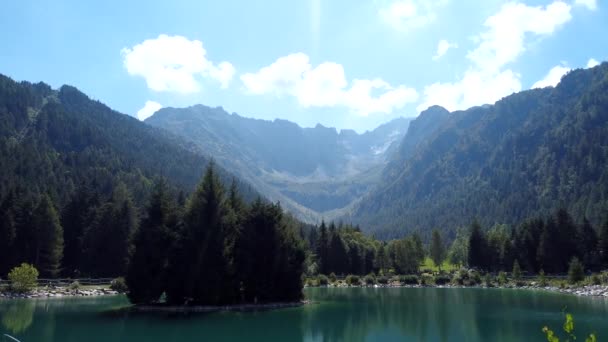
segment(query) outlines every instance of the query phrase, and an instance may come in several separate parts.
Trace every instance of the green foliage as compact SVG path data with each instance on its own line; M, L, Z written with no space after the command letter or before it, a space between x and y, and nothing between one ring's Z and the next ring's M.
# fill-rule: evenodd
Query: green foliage
M32 290L36 287L39 274L38 270L31 264L24 263L12 269L10 273L8 274L8 278L11 283L11 290L18 292L28 292Z
M569 313L565 313L565 321L562 328L566 335L566 341L575 341L577 338L574 333L575 326L573 316ZM546 326L542 330L548 342L558 342L561 340L556 333L552 330ZM597 336L593 333L586 337L585 342L597 342Z
M399 281L401 284L408 285L416 285L419 283L419 279L418 276L414 275L400 275L399 277Z
M384 285L388 284L389 280L390 279L386 276L382 275L377 278L377 283L380 284Z
M457 285L472 286L476 285L481 284L481 275L476 270L471 270L461 269L454 274L452 278L452 283Z
M337 279L336 275L334 272L330 273L329 278L329 280L332 282L330 283L335 283Z
M63 234L63 230L59 221L59 217L49 196L43 194L38 205L33 214L33 223L37 231L37 247L35 262L35 266L39 269L42 276L51 277L55 277L59 274L64 245Z
M369 274L364 277L364 283L367 285L373 285L377 283L377 280L374 274Z
M544 287L546 287L548 284L548 282L545 275L544 270L541 269L539 273L539 286Z
M450 283L451 279L448 275L442 274L441 274L434 277L434 281L436 285L445 285L449 283Z
M513 264L512 274L512 278L516 281L519 281L521 278L522 274L521 269L517 260L515 260Z
M178 225L178 221L176 205L170 198L168 187L164 180L160 180L156 184L146 209L146 213L139 226L133 238L133 248L126 277L126 283L129 289L128 297L132 303L142 303L153 302L159 299L167 285L167 269L170 249L173 244Z
M77 281L72 281L74 282L70 283L69 288L70 290L75 291L80 289L81 288L81 284Z
M360 283L360 277L357 275L355 275L349 274L346 278L345 280L347 284L352 286L361 284Z
M584 269L583 265L577 257L573 257L570 262L568 272L568 280L571 284L575 284L583 280L584 280Z
M506 272L502 271L500 271L497 277L497 281L499 285L503 285L507 283L507 276Z
M470 229L470 233L468 243L468 254L467 258L468 266L474 268L485 269L487 266L487 252L488 248L485 236L482 231L479 223L475 220L472 224Z
M130 290L129 289L124 277L120 277L113 279L110 285L111 289L120 293L125 293Z
M443 262L445 258L445 247L442 240L441 235L437 229L433 230L431 241L429 253L435 265L440 269Z
M428 274L424 273L426 274L422 274L419 279L420 279L420 285L425 286L431 285L435 283L434 278L432 275Z
M322 274L321 274L317 277L318 281L318 284L322 286L327 286L329 284L329 280L328 277Z

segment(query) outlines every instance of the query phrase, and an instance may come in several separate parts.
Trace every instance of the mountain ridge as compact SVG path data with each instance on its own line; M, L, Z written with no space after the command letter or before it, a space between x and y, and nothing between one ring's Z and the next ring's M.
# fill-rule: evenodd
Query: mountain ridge
M221 107L209 107L202 104L184 108L163 108L144 121L148 124L166 129L200 146L205 146L219 163L253 185L272 200L279 201L303 220L314 222L335 217L370 189L380 175L380 168L395 150L409 123L409 119L398 118L362 134L347 129L339 130L318 124L314 127L302 127L285 119L266 120L247 118L234 113L230 114Z

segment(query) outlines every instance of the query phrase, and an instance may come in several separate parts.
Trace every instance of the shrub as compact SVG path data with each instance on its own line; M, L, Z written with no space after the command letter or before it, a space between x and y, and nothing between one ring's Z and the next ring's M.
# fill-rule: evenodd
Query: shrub
M377 281L380 285L381 284L385 285L388 284L389 278L383 275L379 277L378 276Z
M468 280L468 284L465 284L470 286L474 285L481 284L481 276L479 272L475 270L470 270L468 273L469 278Z
M507 277L506 272L502 271L498 273L497 280L497 281L499 285L503 285L507 283Z
M573 257L569 265L568 276L568 280L571 284L575 284L583 280L584 278L584 272L582 263L581 263L577 257Z
M406 285L414 285L419 283L419 281L418 276L414 275L402 275L400 276L399 277L399 282Z
M433 276L429 274L422 274L422 276L420 278L420 284L425 286L433 284L434 282Z
M360 279L358 275L348 275L346 278L346 283L349 285L359 285L360 283Z
M370 273L364 277L364 281L366 285L372 285L376 284L376 279L375 275Z
M324 286L328 285L329 281L328 277L322 274L321 273L318 277L318 283L320 286Z
M521 269L519 264L517 260L515 260L513 266L512 274L512 278L517 281L521 279Z
M455 273L454 274L452 278L452 282L457 285L464 285L466 279L467 281L468 277L468 272L462 268Z
M120 293L124 293L128 291L128 287L127 286L124 278L122 277L118 277L112 281L110 287L111 289Z
M594 274L590 277L590 281L592 285L601 285L602 282L600 276L598 274Z
M443 285L448 284L451 280L449 276L444 274L439 274L441 275L437 275L434 279L436 285Z
M21 265L12 269L8 276L11 283L11 290L18 292L27 292L32 290L36 287L39 273L37 269L32 265L26 263L22 263Z
M548 284L548 282L545 275L544 270L541 269L539 273L539 286L544 287L546 287Z
M74 291L79 289L81 288L81 284L77 281L72 282L69 286L69 289Z
M331 272L329 276L329 281L332 281L330 282L335 283L337 279L337 278L334 272Z
M490 274L488 273L484 275L483 282L484 283L486 287L491 287L493 286L492 282L492 278Z

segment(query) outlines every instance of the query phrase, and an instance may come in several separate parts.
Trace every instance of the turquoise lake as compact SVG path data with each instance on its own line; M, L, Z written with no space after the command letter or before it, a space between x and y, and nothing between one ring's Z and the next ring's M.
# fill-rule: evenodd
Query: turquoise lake
M172 341L176 342L191 341L545 341L540 328L546 325L560 331L563 323L563 308L574 314L579 340L584 341L583 335L596 331L600 341L608 340L608 300L600 298L589 298L538 291L497 289L385 288L307 288L304 295L315 303L300 307L260 312L228 312L182 315L127 313L118 309L129 304L124 296L34 300L0 300L0 332L15 336L23 342L44 341Z

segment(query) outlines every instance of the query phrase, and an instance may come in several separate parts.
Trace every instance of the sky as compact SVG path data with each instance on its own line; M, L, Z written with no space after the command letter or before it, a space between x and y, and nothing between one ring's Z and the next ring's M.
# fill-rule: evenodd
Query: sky
M19 0L4 3L0 12L0 73L19 81L44 82L54 87L69 84L120 112L144 119L163 107L184 107L196 104L221 107L244 116L271 120L277 118L287 119L306 127L321 125L364 132L399 116L414 117L431 105L441 105L451 111L492 103L515 92L538 87L554 86L570 69L591 67L608 59L608 6L600 0L541 1L395 0L309 0L211 1L203 0L141 1Z

